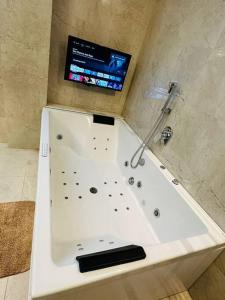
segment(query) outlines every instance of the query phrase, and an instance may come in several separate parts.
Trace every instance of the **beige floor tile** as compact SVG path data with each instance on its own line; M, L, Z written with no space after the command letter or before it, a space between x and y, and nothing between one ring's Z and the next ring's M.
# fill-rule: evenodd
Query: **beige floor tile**
M28 295L29 277L29 272L25 272L17 275L12 276L8 278L8 282L6 290L5 300L26 300L28 299Z
M225 298L225 276L215 264L212 264L209 268L193 285L189 290L190 294L194 300L224 300Z
M0 147L0 155L16 155L18 157L25 157L27 159L37 159L38 154L38 150L25 149L21 149L9 148L6 144L2 144L1 142Z
M162 300L192 300L191 296L190 295L186 290L185 292L179 293L175 295L161 299Z
M34 173L33 169L35 168L35 164L37 161L37 151L33 150L27 150L13 149L5 148L7 149L2 148L0 151L0 176L13 176L15 177L20 176L22 177L26 175L24 174L32 174Z
M34 156L28 159L25 172L25 176L30 177L31 177L37 176L38 170L38 152L36 152L36 155L32 155Z
M38 159L38 152L31 150L10 149L4 144L0 144L0 202L16 201L21 200L35 200L36 186L36 179ZM27 300L28 286L29 276L29 272L19 274L11 277L0 279L0 300ZM25 178L25 174L27 175Z
M7 145L6 143L0 143L0 151L5 149L9 147Z
M4 202L15 201L21 200L22 193L24 180L24 177L8 177L0 176L0 202Z
M25 177L23 187L21 200L30 200L35 201L36 196L37 178L38 177Z
M192 300L192 299L188 292L183 292L178 294L177 294L169 297L169 300Z
M214 263L215 263L215 264L220 270L223 274L225 277L225 249L219 256Z
M8 278L1 278L0 281L0 300L4 300L6 291L7 284Z
M15 156L4 155L0 155L0 176L4 176L9 177L13 176L16 177L23 177L25 176L26 164L26 160L24 159L19 159Z

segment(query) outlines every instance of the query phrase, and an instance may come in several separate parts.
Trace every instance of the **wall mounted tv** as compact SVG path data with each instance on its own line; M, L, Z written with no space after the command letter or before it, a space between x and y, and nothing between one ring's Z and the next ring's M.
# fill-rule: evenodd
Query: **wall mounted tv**
M64 79L92 86L96 86L113 90L120 91L122 90L124 82L127 72L131 57L131 55L112 49L87 41L69 35L68 40L67 55L66 62Z

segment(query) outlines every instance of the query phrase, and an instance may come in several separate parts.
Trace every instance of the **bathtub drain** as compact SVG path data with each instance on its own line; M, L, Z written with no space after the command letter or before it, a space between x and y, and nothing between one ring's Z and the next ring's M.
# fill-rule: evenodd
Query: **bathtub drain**
M93 187L91 187L90 190L91 193L96 194L98 192L97 188Z

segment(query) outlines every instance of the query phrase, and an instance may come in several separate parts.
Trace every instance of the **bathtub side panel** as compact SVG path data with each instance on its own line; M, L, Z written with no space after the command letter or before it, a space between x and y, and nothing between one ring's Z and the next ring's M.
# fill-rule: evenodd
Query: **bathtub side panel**
M35 300L91 300L97 300L128 300L132 299L141 300L156 300L187 290L192 284L205 270L221 251L221 249L199 254L188 257L160 266L153 267L152 269L144 270L137 273L124 275L116 279L99 282L80 288L74 289L56 294L32 299Z

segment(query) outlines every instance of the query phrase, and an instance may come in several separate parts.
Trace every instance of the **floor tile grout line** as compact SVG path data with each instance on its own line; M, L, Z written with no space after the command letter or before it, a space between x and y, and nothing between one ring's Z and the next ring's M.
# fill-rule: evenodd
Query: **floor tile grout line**
M0 175L0 178L22 178L26 175L15 176L11 175L7 176L3 175Z
M25 184L26 177L24 174L24 177L22 187L20 199L21 201L23 197L23 193Z
M4 299L2 300L6 300L7 289L8 287L8 282L9 278L7 277L6 287L5 288Z

